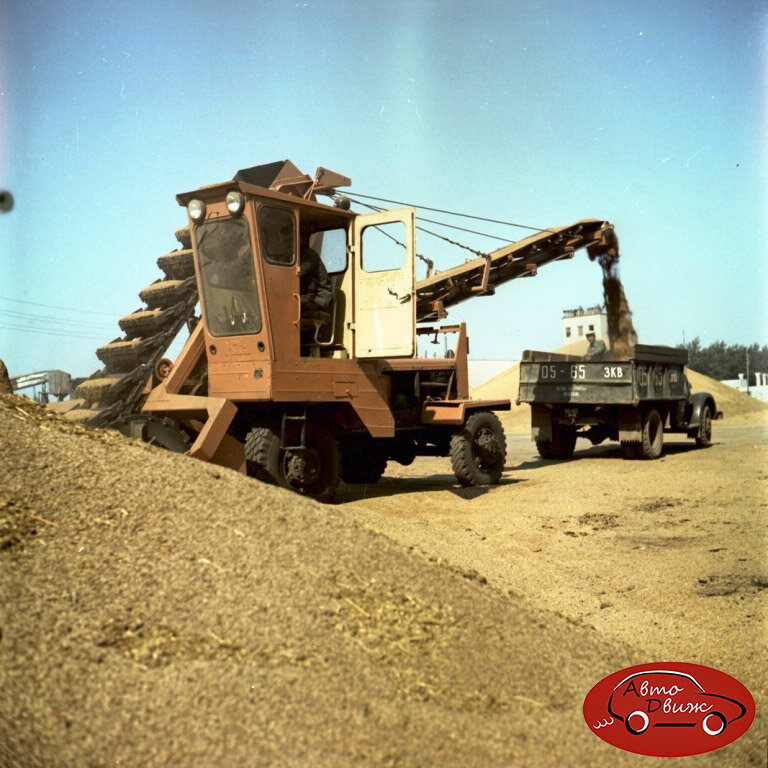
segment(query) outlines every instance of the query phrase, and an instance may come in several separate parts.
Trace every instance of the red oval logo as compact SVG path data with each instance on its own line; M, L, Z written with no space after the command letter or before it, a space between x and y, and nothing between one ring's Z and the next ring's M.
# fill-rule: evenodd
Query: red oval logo
M754 699L746 687L732 677L714 668L691 663L670 662L637 665L616 672L599 681L589 692L584 701L583 712L586 723L595 734L608 743L626 751L651 756L675 757L699 754L718 749L738 739L750 727L755 715Z

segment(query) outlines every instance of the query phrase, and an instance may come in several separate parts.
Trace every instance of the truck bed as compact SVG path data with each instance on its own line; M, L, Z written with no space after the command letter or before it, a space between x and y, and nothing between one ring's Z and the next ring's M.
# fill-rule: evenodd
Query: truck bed
M689 388L684 369L687 359L687 351L664 346L636 345L631 356L625 359L592 361L580 356L525 350L520 366L520 384L517 403L546 404L578 403L601 405L636 405L645 400L680 400L688 397Z

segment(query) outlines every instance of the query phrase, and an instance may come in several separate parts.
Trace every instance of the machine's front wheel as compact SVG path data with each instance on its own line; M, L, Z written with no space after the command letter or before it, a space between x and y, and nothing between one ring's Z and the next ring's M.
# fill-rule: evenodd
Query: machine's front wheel
M489 411L480 411L470 415L462 429L454 433L451 438L450 453L452 468L459 482L465 487L498 483L503 470L506 458L506 442L502 425L497 416Z

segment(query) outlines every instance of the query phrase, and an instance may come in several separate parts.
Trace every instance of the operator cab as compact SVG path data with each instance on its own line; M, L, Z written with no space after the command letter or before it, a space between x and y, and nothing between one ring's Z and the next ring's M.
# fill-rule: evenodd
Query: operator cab
M300 323L300 357L328 357L349 358L351 351L345 345L345 319L348 291L342 288L348 269L348 222L344 219L333 221L333 217L318 217L314 211L299 208L299 240L298 245L299 267Z
M410 209L363 215L238 180L201 189L176 197L189 211L210 381L217 391L241 397L267 387L266 368L302 365L310 359L374 359L415 356L414 211ZM314 265L307 265L309 255Z

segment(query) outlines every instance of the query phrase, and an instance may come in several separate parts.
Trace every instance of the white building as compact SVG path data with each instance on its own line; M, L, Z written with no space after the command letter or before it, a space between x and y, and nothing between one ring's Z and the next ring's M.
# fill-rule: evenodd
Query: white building
M608 324L606 311L602 305L597 305L586 308L580 307L563 311L562 323L563 339L566 344L584 339L587 333L594 332L598 338L607 341L608 337Z
M768 374L759 372L754 374L757 384L747 387L747 381L744 373L740 373L738 379L725 380L721 380L721 383L731 387L745 394L748 394L756 399L766 402L768 402Z

